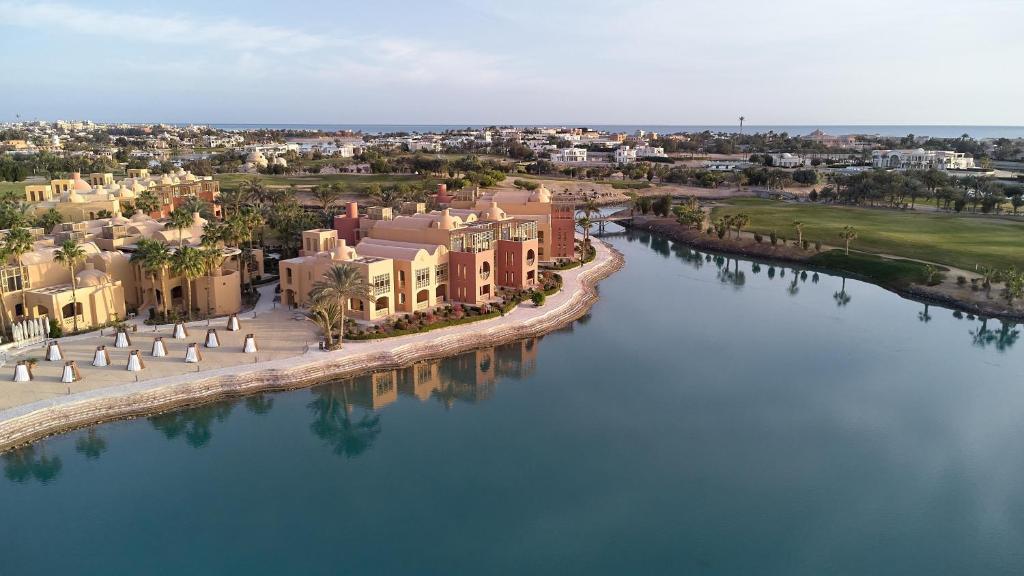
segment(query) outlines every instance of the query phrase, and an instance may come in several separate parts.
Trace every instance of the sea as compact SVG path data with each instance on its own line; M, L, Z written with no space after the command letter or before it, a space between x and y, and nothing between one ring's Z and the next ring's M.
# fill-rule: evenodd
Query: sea
M745 125L742 130L746 133L786 133L792 135L805 135L817 130L834 135L854 134L893 137L902 137L910 134L940 138L955 138L965 134L975 139L1000 138L1024 138L1024 126L966 125L806 125ZM450 130L477 129L495 125L469 124L336 124L208 123L213 128L236 131L261 129L296 130L317 130L325 132L348 131L375 134L402 132L413 133L436 133ZM706 131L732 133L739 131L739 125L610 124L515 124L504 126L527 127L541 126L557 128L564 127L584 127L609 132L634 133L638 130L663 134Z

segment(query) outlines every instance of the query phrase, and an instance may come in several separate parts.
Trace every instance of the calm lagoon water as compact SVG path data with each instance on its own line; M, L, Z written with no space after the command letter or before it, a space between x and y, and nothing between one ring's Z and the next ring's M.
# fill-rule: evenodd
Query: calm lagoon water
M630 234L609 239L627 256L627 268L600 285L601 300L586 319L547 337L321 387L221 403L153 418L114 423L59 436L3 459L5 479L0 479L0 574L809 574L1021 574L1024 568L1024 361L1018 328L916 304L861 282L783 267L706 256L648 234Z

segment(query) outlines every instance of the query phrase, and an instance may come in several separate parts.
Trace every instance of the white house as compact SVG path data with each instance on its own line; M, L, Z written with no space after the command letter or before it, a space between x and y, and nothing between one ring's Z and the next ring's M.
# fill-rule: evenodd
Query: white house
M659 157L666 157L663 147L654 147L646 145L641 145L636 148L636 158Z
M944 151L919 149L887 150L873 150L872 155L872 165L876 168L893 169L897 170L918 169L961 170L975 168L974 159L965 155L967 154L953 151Z
M585 162L587 161L587 149L583 148L566 148L551 152L551 161L554 162L570 163Z
M637 150L629 146L620 146L614 153L614 160L616 164L627 164L635 162L637 158Z
M770 155L773 161L773 166L781 168L798 168L805 165L805 160L798 156L787 152L785 153L774 153Z

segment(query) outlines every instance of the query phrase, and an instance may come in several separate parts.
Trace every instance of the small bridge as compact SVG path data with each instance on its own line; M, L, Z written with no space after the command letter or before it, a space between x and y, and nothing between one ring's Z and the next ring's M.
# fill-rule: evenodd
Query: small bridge
M633 217L632 210L626 209L614 213L592 219L592 222L597 224L599 232L605 232L606 223L610 222L624 225L628 225L632 221Z

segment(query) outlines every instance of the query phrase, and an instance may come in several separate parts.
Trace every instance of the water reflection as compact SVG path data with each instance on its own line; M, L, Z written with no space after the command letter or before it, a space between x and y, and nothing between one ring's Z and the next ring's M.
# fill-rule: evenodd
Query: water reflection
M107 442L98 432L96 427L90 427L85 434L77 438L75 448L78 453L82 454L88 459L98 459L101 454L107 450Z
M4 474L7 479L13 482L22 483L33 479L44 484L51 482L59 475L63 465L60 456L47 456L45 440L32 445L8 452L3 454L4 466Z
M981 348L985 348L991 345L999 352L1004 352L1014 345L1019 337L1020 332L1017 328L1017 324L1009 321L1001 321L999 331L993 330L988 327L989 318L980 317L981 325L969 331L972 338L972 344Z
M149 421L155 429L163 433L166 438L170 440L183 437L188 445L197 448L205 446L209 443L212 437L212 426L214 422L223 423L231 413L237 401L222 401L186 410L166 413L150 417Z
M526 340L474 351L444 359L421 362L403 369L376 372L351 379L328 384L313 389L314 399L308 406L314 414L314 420L310 427L315 436L330 446L335 454L351 459L369 450L381 432L382 425L379 410L397 401L401 395L423 401L434 400L449 410L459 403L476 404L492 397L499 381L504 378L518 379L528 377L535 370L538 338Z

